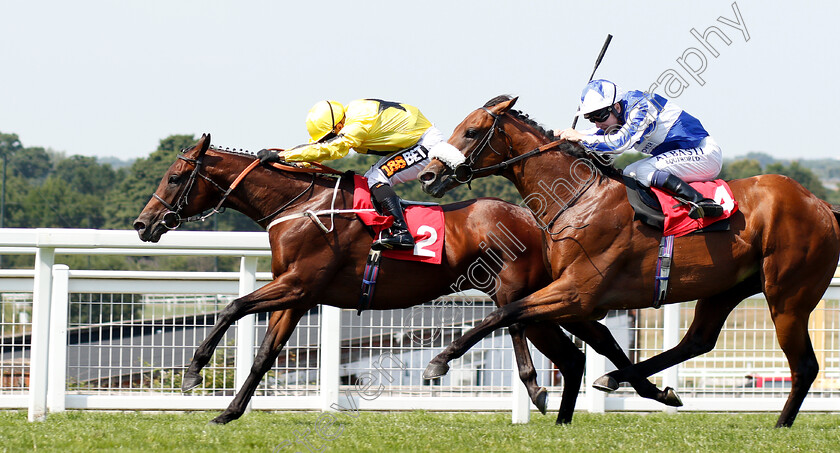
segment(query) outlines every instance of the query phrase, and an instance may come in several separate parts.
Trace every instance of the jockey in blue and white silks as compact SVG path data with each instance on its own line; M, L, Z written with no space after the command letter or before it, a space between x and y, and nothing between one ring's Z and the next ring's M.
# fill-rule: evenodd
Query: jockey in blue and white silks
M607 154L619 154L631 148L651 156L628 165L624 170L624 174L633 178L645 186L660 188L688 202L692 218L721 216L723 212L722 207L713 201L705 198L690 186L686 182L707 181L717 178L722 166L722 154L720 148L697 119L672 102L659 95L637 91L621 92L614 83L606 80L593 80L583 89L579 115L594 123L596 127L582 132L571 129L554 132L568 141L577 141L590 150Z

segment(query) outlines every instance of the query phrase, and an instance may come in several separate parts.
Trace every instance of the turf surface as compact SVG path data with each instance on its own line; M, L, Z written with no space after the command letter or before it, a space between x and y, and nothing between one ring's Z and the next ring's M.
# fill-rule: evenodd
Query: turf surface
M454 451L504 452L519 451L647 451L678 452L687 451L840 452L840 414L800 414L792 429L774 429L776 414L712 414L706 413L656 414L599 414L577 413L573 425L555 427L552 417L534 413L528 425L511 425L509 413L441 413L426 412L362 413L357 415L298 412L282 413L253 412L225 426L207 425L216 412L158 413L75 411L50 415L44 423L27 423L25 411L0 411L0 451L140 451L144 452L217 451L348 451Z

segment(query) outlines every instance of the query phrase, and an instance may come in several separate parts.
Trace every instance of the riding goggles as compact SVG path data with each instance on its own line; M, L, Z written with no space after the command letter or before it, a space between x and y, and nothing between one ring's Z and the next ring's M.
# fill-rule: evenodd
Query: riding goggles
M585 113L584 118L593 123L598 122L603 122L608 119L611 112L611 106L609 106L586 114Z

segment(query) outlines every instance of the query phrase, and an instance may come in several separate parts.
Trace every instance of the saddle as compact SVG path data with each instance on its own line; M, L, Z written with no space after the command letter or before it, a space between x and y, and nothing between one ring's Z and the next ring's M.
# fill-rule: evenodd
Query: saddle
M673 208L680 204L677 200L661 191L654 193L652 189L640 185L635 179L622 175L623 181L626 187L628 199L634 210L634 219L663 232L659 248L654 285L653 308L659 308L666 299L668 294L670 270L673 261L674 251L674 238L690 234L729 231L730 227L729 216L737 210L737 202L731 199L724 209L724 215L719 218L689 219L683 207L682 211ZM725 182L716 182L710 183L701 183L697 186L707 184L701 191L725 189L728 198L732 196ZM666 215L661 203L673 203L672 208L667 210L671 215Z
M634 220L638 220L647 225L665 233L666 216L659 199L650 188L641 185L633 178L623 175L623 181L626 187L628 200L634 210ZM696 228L682 234L677 234L680 236L688 234L727 231L731 230L728 215L719 220L711 219L715 221L700 228Z

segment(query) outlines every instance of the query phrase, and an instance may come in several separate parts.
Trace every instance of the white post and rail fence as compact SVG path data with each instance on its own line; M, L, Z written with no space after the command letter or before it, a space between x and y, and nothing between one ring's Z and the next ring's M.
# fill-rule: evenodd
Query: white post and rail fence
M30 421L43 420L48 413L74 409L142 410L224 410L248 374L267 323L265 316L252 315L242 318L222 342L204 376L206 381L195 392L180 393L180 375L214 320L215 313L236 296L246 294L269 281L270 273L257 271L258 259L271 256L266 233L170 231L158 244L142 243L133 231L54 229L0 229L0 255L34 255L32 269L0 270L0 291L3 295L0 343L0 408L27 408ZM456 362L444 380L426 381L420 376L426 364L443 346L494 309L486 296L460 293L425 305L419 309L362 313L323 306L305 315L274 367L266 376L249 406L254 410L332 410L346 408L381 410L511 411L514 423L528 422L532 407L517 374L507 332L497 331ZM652 377L658 385L675 387L685 402L680 411L780 411L789 389L789 373L761 295L743 302L729 318L715 351ZM674 304L663 308L620 312L604 320L634 361L643 360L677 343L691 320L693 304ZM822 371L802 411L840 411L840 273L835 278L811 319L811 335ZM69 268L55 262L64 255L169 256L239 256L240 272L111 271ZM611 368L602 356L587 352L586 377L577 409L592 411L661 411L665 408L624 388L610 395L591 389L591 382ZM533 349L539 384L549 388L549 410L557 410L562 381L554 366Z

